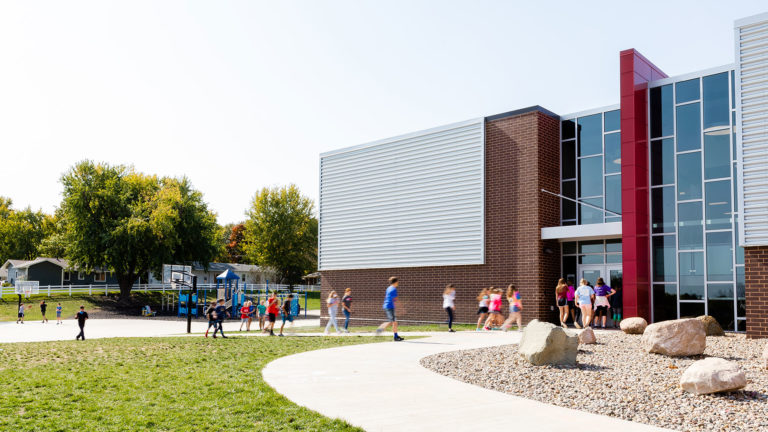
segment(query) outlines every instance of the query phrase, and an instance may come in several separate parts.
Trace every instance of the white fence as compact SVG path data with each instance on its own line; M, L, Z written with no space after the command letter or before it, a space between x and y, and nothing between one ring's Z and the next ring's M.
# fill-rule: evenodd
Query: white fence
M118 284L92 284L88 285L43 285L39 286L39 295L67 295L72 296L73 294L106 295L121 292ZM291 286L282 284L249 284L243 283L238 286L245 294L258 292L263 293L266 291L289 291ZM178 292L180 289L169 284L134 284L131 292ZM293 292L307 292L320 291L320 285L293 285ZM0 286L0 299L4 295L15 294L14 286L4 287ZM198 291L205 290L216 290L216 284L197 284ZM189 288L182 288L181 291L187 291ZM220 283L219 288L225 288Z

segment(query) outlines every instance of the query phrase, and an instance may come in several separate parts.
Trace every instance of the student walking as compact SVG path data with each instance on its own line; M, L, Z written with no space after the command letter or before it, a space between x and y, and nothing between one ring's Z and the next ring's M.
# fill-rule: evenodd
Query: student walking
M293 322L294 318L293 317L291 307L292 309L293 294L289 294L282 304L281 313L282 322L279 335L277 336L283 337L283 330L285 326L286 322L289 322L291 327L293 326Z
M19 323L23 324L24 322L25 311L25 307L24 303L21 303L18 310L18 314L16 323L19 324Z
M240 325L239 331L242 331L243 325L247 325L249 317L250 308L249 307L249 303L247 300L240 309L241 320Z
M205 312L205 316L207 317L208 321L208 325L207 329L205 333L205 336L207 339L210 328L213 327L214 329L214 338L215 336L217 323L216 320L216 302L212 301L208 307Z
M264 331L265 324L266 318L266 310L267 308L264 300L261 300L257 306L259 323L259 329L260 331Z
M248 303L248 320L246 326L246 331L249 332L250 330L250 326L253 320L253 317L255 313L256 309L252 301L249 300L247 303Z
M81 305L80 310L76 315L76 316L80 330L79 334L76 336L76 340L80 339L84 341L85 339L84 332L84 328L86 321L89 317L85 310L83 305Z
M489 314L484 327L485 330L491 330L495 327L501 326L504 321L501 311L502 305L503 292L501 288L495 288L491 287L490 296Z
M570 311L570 315L575 327L577 328L581 328L578 322L580 315L580 310L576 307L575 300L575 291L574 284L573 280L569 278L567 281L568 289L567 296L568 306Z
M478 312L477 310L478 319L476 327L476 331L481 331L483 328L483 324L487 318L489 314L489 306L490 302L489 295L489 291L487 288L483 288L479 293L477 297L478 302Z
M507 291L506 296L510 306L510 315L501 327L506 331L509 330L513 321L516 322L518 331L522 331L522 303L521 296L518 289L516 288L514 284L509 284Z
M609 297L611 307L613 326L614 328L618 328L620 323L622 319L623 309L623 292L622 287L620 284L614 287L614 294Z
M264 332L269 331L269 336L275 336L273 331L276 320L276 317L279 312L278 300L274 291L273 291L268 299L267 309L266 309L268 321L269 321L267 325L264 330Z
M340 301L338 295L335 290L331 290L327 299L327 304L329 316L329 320L326 326L324 334L328 336L331 325L334 327L337 333L340 333L336 318L338 310L338 306Z
M456 332L452 329L452 325L454 317L455 307L454 303L456 294L455 292L455 288L453 284L448 284L445 289L443 295L443 307L448 315L448 324L449 332Z
M394 341L401 341L405 339L398 335L398 324L396 318L396 309L398 301L398 294L397 289L399 285L398 278L396 277L389 277L389 285L385 293L385 299L383 304L383 308L387 317L387 321L382 324L377 328L376 333L378 335L385 330L388 326L392 325L394 336Z
M40 304L40 308L42 317L42 323L47 323L48 321L47 316L46 318L47 304L45 301L46 300L42 300Z
M595 293L595 326L597 326L599 320L601 319L601 328L605 329L610 303L609 298L615 294L615 291L609 286L605 284L603 278L598 278L596 282Z
M62 324L61 316L62 310L62 308L61 303L58 303L56 309L56 311L57 325Z
M556 303L559 310L560 323L563 328L567 328L566 322L568 318L569 310L568 302L567 298L568 294L568 287L565 282L564 278L560 278L556 287Z
M229 314L226 307L224 299L219 299L217 305L215 309L216 319L216 323L214 329L213 338L217 337L216 335L217 331L220 333L222 338L227 338L223 332L223 323L225 319Z
M341 302L343 314L345 315L344 330L345 333L349 333L348 326L350 321L350 317L352 312L351 308L352 300L351 292L351 288L346 288L344 295Z
M595 293L592 287L588 285L588 283L585 279L581 279L579 288L575 291L577 306L580 308L582 316L582 326L587 327L590 325L592 317L592 302Z

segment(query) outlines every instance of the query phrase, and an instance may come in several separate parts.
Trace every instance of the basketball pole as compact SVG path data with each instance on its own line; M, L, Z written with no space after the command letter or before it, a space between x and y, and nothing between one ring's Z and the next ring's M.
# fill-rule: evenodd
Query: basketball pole
M197 294L197 276L193 275L192 280L191 292L188 299L187 306L187 334L191 333L191 322L192 320L191 307L193 296ZM197 302L195 302L193 307L197 308Z

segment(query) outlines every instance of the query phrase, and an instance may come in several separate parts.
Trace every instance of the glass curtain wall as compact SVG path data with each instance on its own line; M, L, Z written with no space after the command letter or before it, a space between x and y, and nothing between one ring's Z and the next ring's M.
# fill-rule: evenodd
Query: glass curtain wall
M680 80L664 80L662 84L649 89L651 240L653 319L659 321L706 314L714 316L725 330L745 331L744 254L738 243L735 185L736 162L734 125L733 71L724 72Z
M577 225L620 221L621 205L621 156L620 133L620 111L615 109L590 114L570 117L566 116L561 125L561 194L574 200L578 200L579 204L567 199L561 199L561 225Z

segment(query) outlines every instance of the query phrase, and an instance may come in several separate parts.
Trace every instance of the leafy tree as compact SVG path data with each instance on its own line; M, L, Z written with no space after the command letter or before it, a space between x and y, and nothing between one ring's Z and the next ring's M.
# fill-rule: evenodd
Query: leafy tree
M82 161L61 178L64 188L61 211L67 257L74 266L85 271L106 267L114 272L120 286L121 301L127 301L135 280L151 271L159 275L162 264L196 261L207 263L216 254L216 229L215 214L208 210L200 192L193 189L187 178L160 178L135 172L132 168Z
M244 261L245 255L244 247L245 235L245 225L242 223L231 226L230 232L226 246L225 246L227 262L236 263L240 263Z
M249 260L263 266L273 268L282 282L290 284L300 283L302 276L315 270L317 266L317 246L318 224L317 219L313 216L314 204L309 198L302 196L295 184L280 188L264 188L254 196L245 226L245 251Z
M33 211L28 207L22 210L14 210L10 198L0 197L0 265L8 259L33 259L40 255L41 242L55 231L54 218L40 211Z

